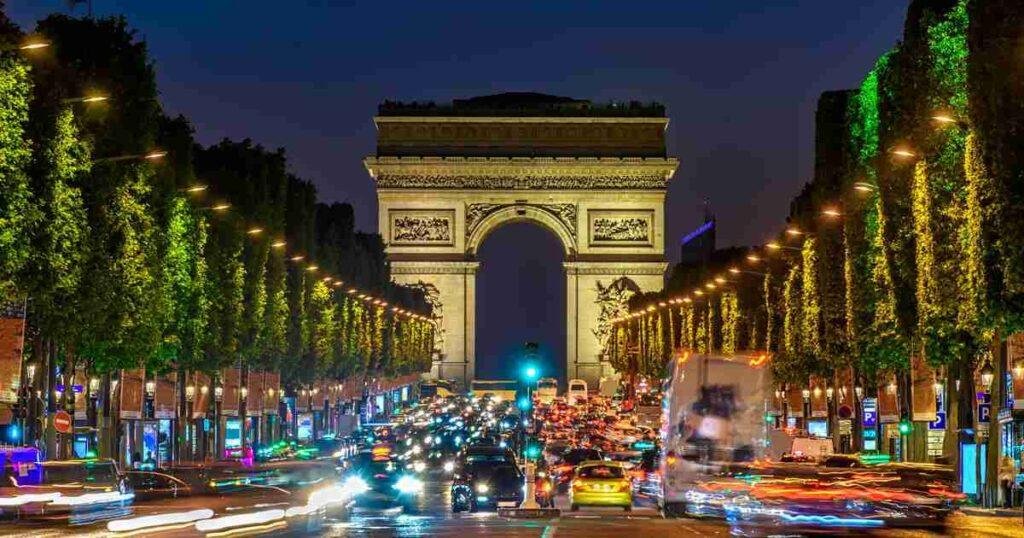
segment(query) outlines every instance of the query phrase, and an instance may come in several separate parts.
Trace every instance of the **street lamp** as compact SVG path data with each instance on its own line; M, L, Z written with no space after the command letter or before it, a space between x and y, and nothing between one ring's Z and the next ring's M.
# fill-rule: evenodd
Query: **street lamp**
M146 381L145 386L145 391L148 397L152 398L155 393L156 384L154 380L151 379Z
M247 398L248 391L247 387L244 386L240 388L240 396L243 400Z
M185 397L187 402L192 402L194 398L196 389L195 385L190 384L185 387Z
M805 401L809 401L810 399L811 392L809 389L805 388L802 391L802 396Z
M218 385L214 387L214 393L215 401L219 403L222 401L223 397L223 386L218 384Z
M991 388L995 376L994 369L991 364L991 362L987 357L986 360L980 371L980 376L982 384L987 390Z

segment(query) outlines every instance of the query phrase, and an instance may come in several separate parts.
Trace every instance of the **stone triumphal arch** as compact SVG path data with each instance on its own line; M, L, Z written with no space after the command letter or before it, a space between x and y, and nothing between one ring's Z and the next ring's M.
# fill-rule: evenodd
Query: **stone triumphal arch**
M393 278L401 283L425 286L441 316L437 356L432 374L440 378L473 379L475 360L475 281L479 265L475 253L491 231L510 222L529 221L555 233L564 248L566 283L566 371L569 378L583 378L596 387L599 379L612 373L600 359L601 339L621 303L630 293L661 289L664 278L664 201L667 185L679 162L666 156L665 133L669 120L658 105L593 106L589 102L534 94L503 94L452 102L448 106L384 103L374 120L378 131L376 155L365 158L364 164L376 182L379 204L379 230L387 245Z

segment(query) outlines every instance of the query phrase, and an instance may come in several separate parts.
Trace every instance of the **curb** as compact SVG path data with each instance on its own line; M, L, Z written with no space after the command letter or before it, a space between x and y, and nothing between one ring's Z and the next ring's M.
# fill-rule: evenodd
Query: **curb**
M1019 518L1024 517L1021 510L1012 508L998 508L994 509L975 507L963 507L959 510L964 514L969 515L995 517L1015 517Z

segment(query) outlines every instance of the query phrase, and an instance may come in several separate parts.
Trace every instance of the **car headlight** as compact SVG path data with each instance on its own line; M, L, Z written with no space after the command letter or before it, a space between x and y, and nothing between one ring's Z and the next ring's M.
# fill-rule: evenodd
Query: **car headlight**
M415 461L412 465L413 470L418 473L423 473L426 469L426 465L424 462L420 461Z
M360 477L356 476L349 476L344 482L342 487L353 495L357 495L365 492L369 490L369 487L366 481Z
M455 467L455 466L454 462L450 461L448 461L443 464L443 470L446 472L453 472Z
M489 490L489 485L487 484L477 484L475 490L479 493L484 494L482 493L487 493Z
M406 475L401 477L393 487L401 493L410 494L422 492L424 486L423 482L411 476Z

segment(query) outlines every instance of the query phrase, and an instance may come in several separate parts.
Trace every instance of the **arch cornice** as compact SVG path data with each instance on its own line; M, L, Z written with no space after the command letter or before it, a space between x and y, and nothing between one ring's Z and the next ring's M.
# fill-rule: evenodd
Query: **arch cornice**
M475 257L479 247L490 233L503 225L516 222L529 222L539 225L555 234L562 245L566 259L573 259L576 254L575 206L572 206L572 229L568 225L569 216L558 212L565 210L560 208L550 208L543 205L521 204L495 205L487 204L491 207L483 208L480 216L471 222L467 219L466 254L470 257Z

